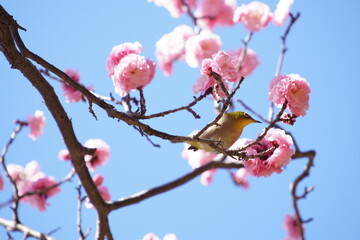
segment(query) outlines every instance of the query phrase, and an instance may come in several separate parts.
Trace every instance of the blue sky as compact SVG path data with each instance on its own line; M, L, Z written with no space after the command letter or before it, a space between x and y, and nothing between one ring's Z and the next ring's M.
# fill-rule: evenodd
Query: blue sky
M304 218L314 218L312 222L306 225L306 236L310 239L360 239L360 203L359 176L360 159L357 153L359 129L357 125L360 101L358 76L360 47L357 13L359 2L354 0L340 5L334 1L295 1L292 12L301 12L301 17L292 30L288 40L288 50L281 73L297 73L307 79L311 86L310 107L306 117L299 118L294 127L285 127L293 133L302 150L316 149L315 166L301 187L314 185L315 191L299 204ZM264 178L250 178L250 189L246 191L233 185L226 170L221 170L216 174L212 185L203 187L198 178L176 189L112 213L110 217L112 230L116 239L140 239L150 231L162 237L167 233L175 233L180 240L205 239L209 240L262 239L281 239L286 236L282 226L284 214L293 213L289 185L302 170L307 159L300 159L291 163L282 174ZM35 1L6 1L2 6L28 31L20 33L28 48L61 69L74 68L80 70L81 80L86 86L92 84L98 93L107 95L114 90L105 68L106 59L112 47L121 43L139 41L144 47L143 55L155 60L154 45L161 36L182 23L192 25L188 17L173 19L166 10L144 0L130 1L107 1L103 3L91 3L83 1ZM77 136L82 143L91 138L103 138L111 147L111 158L106 166L100 167L98 172L105 176L104 184L108 187L114 200L165 183L190 171L186 161L181 158L182 144L173 144L157 138L151 139L162 146L156 149L128 125L108 118L100 108L94 107L99 120L95 120L88 111L87 103L65 104L59 84L53 80L53 84L73 122ZM28 128L19 135L6 158L7 162L23 165L32 160L37 160L45 173L60 179L72 168L68 164L57 159L58 150L65 148L55 123L35 88L16 70L12 70L1 54L0 61L1 76L4 91L0 96L0 105L3 112L0 122L0 146L6 143L14 127L13 120L24 119L38 109L44 111L48 122L43 135L35 142L27 138ZM261 114L266 115L269 104L267 97L268 85L274 74L280 49L280 36L285 29L272 25L255 34L249 46L257 52L262 65L244 83L237 96ZM61 194L50 199L51 206L44 213L22 203L20 210L20 218L24 224L46 233L61 227L53 236L59 239L78 239L76 228L76 192L77 178L71 183L63 185ZM159 67L153 81L145 90L149 112L153 113L187 104L192 98L191 87L199 76L199 69L190 69L184 62L177 62L171 77L165 77ZM157 129L184 136L201 127L214 118L211 100L206 100L194 108L203 118L195 121L189 113L178 113L171 116L145 122ZM238 48L247 33L242 25L231 28L215 28L215 32L221 36L224 50ZM95 210L83 209L83 228L92 228L91 240L95 231ZM263 124L250 126L244 131L243 136L253 138L264 128ZM9 183L4 191L0 192L1 203L10 197ZM1 217L11 219L11 212L3 207L0 211ZM266 1L273 10L277 1ZM4 229L0 227L0 238L6 237ZM236 109L243 110L239 104Z

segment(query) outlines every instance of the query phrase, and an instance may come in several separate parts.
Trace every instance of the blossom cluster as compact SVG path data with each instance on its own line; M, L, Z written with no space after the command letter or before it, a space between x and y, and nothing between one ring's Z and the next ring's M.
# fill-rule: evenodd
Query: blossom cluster
M253 176L260 177L267 177L274 173L281 173L283 167L290 163L291 157L294 153L294 150L290 148L293 144L293 141L290 135L286 134L284 130L278 129L270 129L266 134L263 139L256 144L249 147L245 150L248 155L255 155L260 154L260 157L253 158L243 161L244 165ZM242 142L244 146L245 146L253 141L249 139L243 139Z
M276 106L281 107L287 100L287 109L297 116L305 116L306 112L309 108L309 97L310 89L309 85L306 80L297 74L293 74L285 75L280 74L271 80L269 90L269 98Z
M16 184L19 196L24 196L20 199L22 201L36 207L41 211L45 211L47 206L49 205L47 199L55 195L60 192L60 188L57 186L57 182L54 177L50 176L46 176L46 174L40 171L40 167L37 161L34 160L28 163L24 169L21 165L13 164L8 164L7 167L10 176L15 184ZM30 195L23 195L28 194Z
M240 67L238 67L238 63L241 52L241 49L235 51L225 52L220 50L210 58L204 59L202 62L201 72L201 76L193 86L192 89L195 94L204 92L212 86L213 92L214 99L219 97L224 98L225 94L223 90L220 86L220 81L227 90L228 88L228 82L237 82L241 77L245 77L252 73L257 66L259 65L259 61L257 57L255 52L251 49L247 50ZM221 78L222 79L215 79L214 73Z
M159 6L164 7L168 10L173 17L180 17L188 7L188 11L194 12L194 16L198 25L205 29L198 33L193 31L191 27L185 25L181 25L174 28L173 31L162 36L156 44L156 56L160 67L167 76L171 75L173 62L177 60L185 61L189 66L195 68L200 66L203 59L210 58L220 50L222 46L222 42L219 36L211 31L216 25L225 26L229 26L238 23L242 23L246 29L252 32L256 32L265 27L273 20L275 25L282 26L289 15L293 0L280 0L274 13L272 13L269 6L261 2L254 1L248 4L244 4L236 6L236 0L220 0L216 1L210 0L202 0L199 5L193 0L184 2L188 3L184 6L181 0L147 0ZM240 73L244 77L252 72L246 71L247 73ZM256 67L258 63L248 64ZM249 55L255 55L250 52Z
M217 25L224 26L230 26L239 22L243 23L244 27L250 31L258 31L262 28L267 26L270 21L279 26L283 25L290 11L290 9L293 3L293 0L280 0L273 14L270 8L266 3L255 1L248 4L243 4L240 6L236 6L236 0L219 0L215 1L211 0L201 0L199 5L196 0L185 0L185 6L181 0L147 0L150 2L154 2L157 6L166 8L172 17L177 18L189 11L193 12L198 24L203 28L212 29Z
M151 82L155 74L155 63L147 58L146 60L144 56L139 55L143 49L142 45L138 42L132 43L127 42L113 47L108 57L106 66L109 75L114 85L116 93L123 97L125 96L132 90L142 89Z

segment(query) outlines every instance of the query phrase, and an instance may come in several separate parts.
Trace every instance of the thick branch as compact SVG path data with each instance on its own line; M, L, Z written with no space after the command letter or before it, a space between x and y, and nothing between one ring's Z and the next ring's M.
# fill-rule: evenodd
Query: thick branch
M81 181L91 201L94 205L100 215L107 214L105 207L106 206L95 185L85 164L84 155L93 153L95 149L87 149L81 145L75 135L71 121L60 102L53 88L44 78L38 70L26 57L31 54L26 49L18 33L18 25L6 11L0 5L0 45L3 53L13 68L19 69L22 73L32 84L39 92L43 98L46 105L56 122L65 143L70 153L72 162ZM49 64L35 55L37 60L41 59L43 63ZM21 53L17 50L17 46L23 52ZM70 78L59 70L66 78ZM84 88L81 84L80 88ZM88 95L92 95L87 91ZM15 41L17 45L16 47L14 41Z
M218 168L222 168L226 169L233 168L240 168L244 166L240 163L227 163L216 161L212 161L195 169L189 173L181 177L163 185L139 192L131 196L121 199L110 204L110 209L116 209L120 208L137 203L138 203L151 197L171 190L176 188L190 181L204 172L211 169Z

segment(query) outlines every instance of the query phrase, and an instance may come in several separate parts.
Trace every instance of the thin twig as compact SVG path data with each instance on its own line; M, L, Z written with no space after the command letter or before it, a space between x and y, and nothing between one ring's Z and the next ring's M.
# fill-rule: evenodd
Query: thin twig
M84 233L81 226L81 211L82 205L84 201L87 198L82 196L81 188L82 186L80 182L79 181L78 187L76 187L77 192L78 196L77 195L78 199L77 216L77 229L80 235L79 240L84 240L90 233L90 228Z
M169 114L171 114L179 111L186 110L192 114L196 119L200 118L200 116L194 112L191 108L192 107L197 104L197 103L203 99L212 92L212 88L209 88L202 94L198 97L194 97L194 101L185 106L177 108L162 112L149 115L144 115L144 116L133 114L134 117L138 119L149 119L159 117L163 117Z
M142 88L141 87L137 90L139 91L140 101L140 115L145 115L146 111L146 102Z
M37 195L45 194L46 193L52 189L56 188L65 183L71 181L71 180L75 174L75 171L71 170L63 179L58 182L57 183L45 188L38 190L30 192L27 192L19 196L18 198L21 199L28 196Z
M298 200L303 199L308 193L312 191L312 189L306 190L302 195L298 196L297 193L297 188L300 183L302 180L310 175L310 170L313 165L314 165L315 151L309 151L305 152L298 152L292 157L295 158L301 158L306 157L308 158L308 162L305 167L304 171L297 177L291 185L291 192L293 200L293 207L295 211L296 221L297 219L297 224L299 227L301 238L303 240L305 240L304 230L303 227L303 223L305 223L311 221L311 219L307 220L303 220L300 213L298 202Z
M291 29L296 21L299 19L300 15L300 13L297 13L294 17L290 12L290 22L284 33L281 37L281 51L278 59L277 68L276 66L275 76L279 75L281 71L282 66L284 59L285 54L287 51L286 41Z
M281 51L279 56L277 65L275 73L275 76L278 76L280 74L284 59L285 54L287 51L286 41L291 29L296 21L300 16L300 13L297 13L294 17L290 12L290 22L284 33L281 37ZM268 113L268 120L271 122L274 116L274 104L275 103L271 102Z
M240 69L246 55L247 49L247 47L253 35L253 32L249 32L245 39L244 41L243 39L243 46L242 46L238 61L236 68L239 72L240 70Z
M13 203L11 208L13 211L13 219L16 223L20 223L18 212L19 192L16 183L16 179L12 179L12 178L7 168L5 160L5 157L10 147L21 130L22 130L23 126L27 126L27 122L17 121L18 125L14 130L11 135L9 140L2 150L0 157L0 162L5 172L6 177L8 178L10 182L14 192L13 198Z
M257 138L257 139L241 148L237 151L241 152L250 147L258 143L264 138L268 131L276 125L276 123L280 121L281 117L287 106L287 101L286 99L281 109L274 120L271 122Z

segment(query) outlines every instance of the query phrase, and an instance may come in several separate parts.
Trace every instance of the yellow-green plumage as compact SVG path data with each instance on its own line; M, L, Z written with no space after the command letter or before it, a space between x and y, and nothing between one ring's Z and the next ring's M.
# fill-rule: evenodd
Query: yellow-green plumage
M199 138L212 140L215 141L221 141L220 148L227 149L231 147L241 135L244 127L251 123L260 122L253 119L249 114L239 111L234 111L236 112L224 113L220 119L217 124L213 125L206 130L203 134L201 134ZM188 148L194 150L201 149L207 151L213 151L215 150L205 143L195 142L188 142L191 146Z

